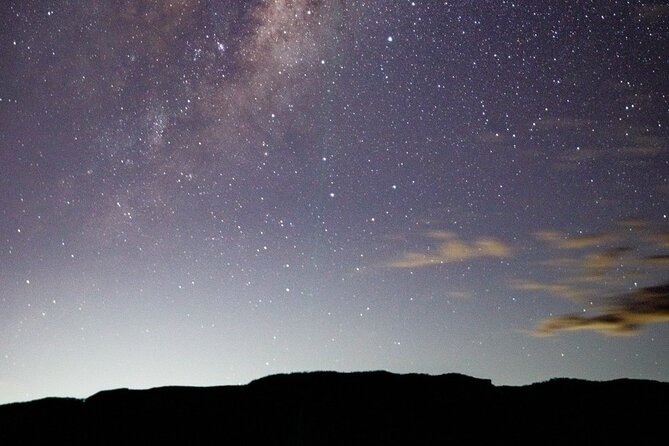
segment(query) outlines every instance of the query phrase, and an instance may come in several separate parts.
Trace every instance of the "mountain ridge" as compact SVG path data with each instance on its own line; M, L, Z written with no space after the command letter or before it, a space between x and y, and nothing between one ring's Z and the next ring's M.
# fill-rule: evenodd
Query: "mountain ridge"
M173 442L199 444L208 438L235 443L310 444L431 444L435 442L497 440L528 441L547 436L552 441L580 438L617 439L624 434L639 439L653 440L666 437L664 425L669 416L669 383L632 379L601 381L560 378L524 386L494 386L490 380L458 374L431 375L421 374L396 374L384 371L342 373L324 371L271 375L240 385L206 387L170 386L142 390L116 389L102 391L83 399L67 398L49 398L0 406L0 442L21 440L27 442L65 441L70 444L97 443Z

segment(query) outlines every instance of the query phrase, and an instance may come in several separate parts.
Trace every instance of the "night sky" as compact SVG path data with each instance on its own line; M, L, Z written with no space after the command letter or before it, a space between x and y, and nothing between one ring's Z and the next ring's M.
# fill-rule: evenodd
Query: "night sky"
M49 396L85 397L105 388L239 384L272 373L315 370L463 373L514 386L561 376L601 380L623 377L669 380L669 5L665 2L599 1L164 0L5 1L0 9L0 403Z

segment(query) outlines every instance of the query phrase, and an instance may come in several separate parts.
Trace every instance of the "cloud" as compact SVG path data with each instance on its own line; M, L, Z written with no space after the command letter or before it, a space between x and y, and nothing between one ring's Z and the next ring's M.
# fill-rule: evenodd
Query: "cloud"
M542 277L541 281L533 280L512 280L509 285L513 289L539 293L572 301L589 311L550 317L542 320L531 333L537 336L553 335L565 331L595 331L609 335L636 335L644 325L669 321L669 285L666 281L669 256L666 250L669 245L669 232L656 231L652 224L636 219L628 219L617 223L618 229L590 235L571 237L561 232L546 230L534 232L535 239L545 243L543 247L546 258L537 260L537 264L545 268L534 277Z
M492 238L481 238L476 241L476 245L479 253L482 253L483 256L494 257L510 257L512 253L511 248L500 241L496 239Z
M521 280L516 280L511 283L512 288L520 290L530 291L543 292L559 297L579 302L584 300L593 294L593 290L562 283L542 283L533 281Z
M588 148L579 148L578 150L565 153L561 155L558 163L555 164L557 168L571 170L579 168L581 162L589 162L598 159L602 156L602 149Z
M534 330L533 334L537 336L550 336L562 331L575 331L590 330L613 336L636 335L643 326L656 323L669 322L669 282L658 286L646 287L618 298L622 302L618 305L607 307L602 314L592 317L574 314L543 319Z
M665 267L669 267L669 255L654 255L643 258L643 262L648 265L651 266Z
M432 265L459 262L476 258L499 258L510 257L512 254L512 249L502 242L496 239L487 237L481 237L470 243L457 239L457 235L453 233L445 231L430 231L426 235L435 240L441 240L436 249L427 249L421 252L413 251L407 252L400 258L390 262L385 266L393 268L417 268Z
M622 227L628 230L637 229L643 229L649 226L648 222L640 219L634 218L628 218L618 222L618 226Z
M441 230L433 230L427 232L426 235L431 238L436 239L440 239L447 240L457 238L457 234L453 232L449 231Z
M620 263L622 259L628 252L632 251L632 247L616 247L614 248L608 249L598 252L591 253L586 256L583 262L583 267L590 270L602 270L611 268Z
M473 293L466 291L447 291L443 296L449 299L470 299L473 297Z
M559 156L555 163L555 167L562 170L574 170L582 168L584 164L596 162L614 163L624 166L647 166L652 160L661 156L666 153L669 141L667 137L642 135L630 135L626 137L627 143L616 147L602 146L593 146L579 147L574 150L567 150ZM642 132L644 129L636 129L637 132ZM624 133L628 135L629 131L627 128Z
M653 243L659 248L665 249L669 249L669 232L662 232L660 233L651 234L648 238L649 241Z
M593 247L597 247L601 245L617 241L618 237L614 234L594 234L586 236L574 237L570 237L562 233L555 231L539 231L534 233L534 235L537 239L548 243L553 247L557 249L581 249Z
M616 152L618 156L626 158L652 158L657 156L666 151L668 141L666 137L652 136L634 136L630 145L620 147L619 151Z
M541 265L555 268L574 267L581 265L581 260L576 258L553 258L540 262Z
M404 254L405 255L401 258L390 262L386 265L393 268L414 268L437 264L444 263L444 262L440 260L439 256L428 255L423 253L409 252Z
M554 296L580 302L587 300L591 301L599 297L605 284L611 285L620 283L620 278L618 274L611 274L616 268L622 265L624 257L634 249L628 247L617 247L598 251L585 253L579 258L556 258L541 262L541 265L562 268L571 268L571 274L556 283L546 283L524 280L515 280L511 282L512 288L520 290L540 292L544 292ZM638 276L639 272L630 272L625 274L623 278L631 279ZM659 258L658 262L664 260Z
M571 282L580 283L584 282L595 283L601 283L607 280L606 274L602 273L598 273L594 273L586 274L581 274L575 277L570 280Z
M555 334L560 331L568 331L589 330L598 331L605 334L621 336L626 335L634 335L637 331L635 326L629 324L624 318L612 313L590 318L586 318L579 315L569 315L556 317L543 320L532 333L534 336L550 336Z

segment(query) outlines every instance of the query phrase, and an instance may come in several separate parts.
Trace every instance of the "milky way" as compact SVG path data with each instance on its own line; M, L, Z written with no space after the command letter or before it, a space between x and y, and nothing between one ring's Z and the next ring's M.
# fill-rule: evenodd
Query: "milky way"
M237 1L180 0L168 2L94 0L85 2L5 1L0 8L0 319L0 403L51 395L86 396L104 388L243 383L270 373L323 369L472 374L502 384L522 384L560 376L602 379L625 377L669 380L669 292L669 119L668 82L669 8L664 2L475 2L307 0Z

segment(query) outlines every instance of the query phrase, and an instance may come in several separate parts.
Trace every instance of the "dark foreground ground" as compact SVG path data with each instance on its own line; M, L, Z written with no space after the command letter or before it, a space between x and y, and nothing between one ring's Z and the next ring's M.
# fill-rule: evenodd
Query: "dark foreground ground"
M499 443L600 444L604 441L631 439L633 444L666 444L669 428L669 383L633 380L598 382L563 379L522 387L495 387L488 381L460 375L398 375L385 372L349 373L318 372L265 377L247 385L203 388L169 387L137 391L124 389L101 392L85 400L53 398L0 406L0 444L138 444L299 444L308 445L331 444L400 444L407 445L426 444Z

